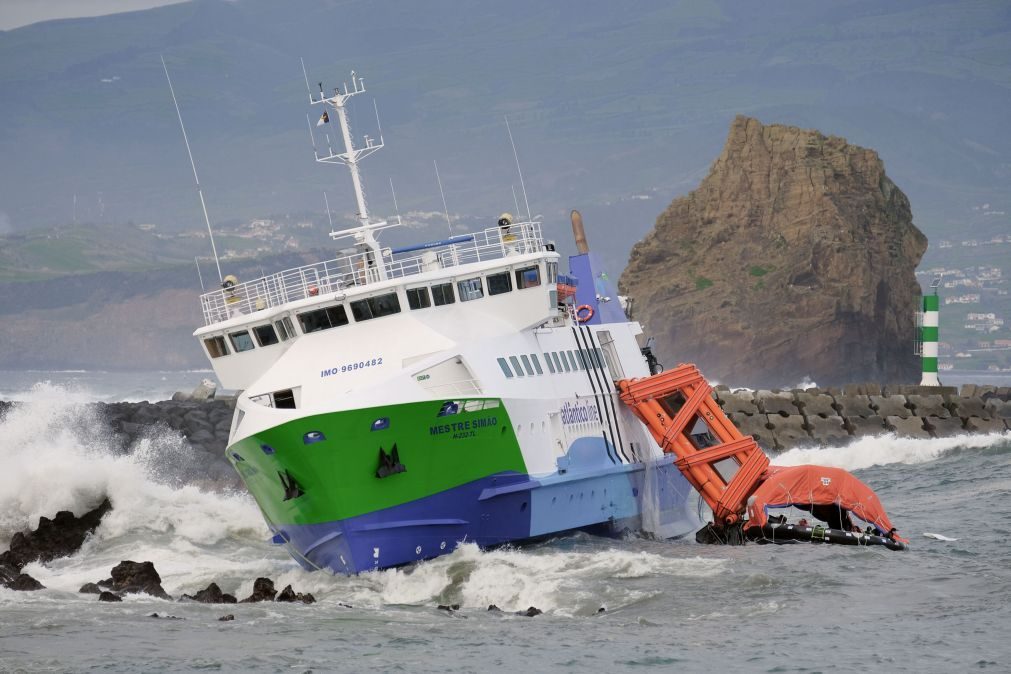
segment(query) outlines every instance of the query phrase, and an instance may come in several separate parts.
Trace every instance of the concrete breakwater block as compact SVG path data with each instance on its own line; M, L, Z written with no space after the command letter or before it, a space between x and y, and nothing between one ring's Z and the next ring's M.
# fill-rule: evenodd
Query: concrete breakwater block
M989 417L994 419L998 418L1007 419L1011 419L1011 402L1001 400L997 398L991 398L986 401L985 407Z
M817 440L824 445L836 446L846 444L849 440L851 436L845 427L845 420L839 416L824 418L816 416L809 416L807 419L807 428L813 438Z
M772 432L777 449L789 449L795 447L812 445L816 443L808 431L803 415L796 414L788 416L771 415L768 422L772 425Z
M876 411L878 415L885 417L893 417L907 418L912 416L912 412L906 405L906 400L904 396L900 395L893 395L889 396L870 396L870 406Z
M965 420L965 427L967 431L978 433L1003 433L1008 432L1008 426L1003 419L984 419L972 417Z
M768 421L767 416L763 414L748 415L741 413L729 415L729 417L742 434L748 436L753 436L763 449L770 449L774 448L774 444L772 431L767 427Z
M912 406L914 414L920 417L935 417L943 419L948 418L952 416L946 406L944 396L937 394L931 395L906 395L907 403Z
M776 391L760 390L755 392L755 399L759 407L760 411L766 414L778 414L784 416L796 415L799 410L795 403L794 394L789 391Z
M877 412L871 408L871 399L865 395L859 395L855 396L835 396L835 402L840 406L840 414L844 417L850 418L855 417L870 417L879 416Z
M719 398L722 402L723 409L726 413L735 415L739 414L754 415L759 414L759 410L755 402L753 393L749 391L729 392L720 391Z
M919 417L910 417L888 416L885 417L886 423L890 430L896 434L903 437L922 438L927 438L931 437L930 433L924 426L924 420Z
M889 430L886 428L884 418L876 415L867 417L853 416L846 417L845 422L853 437L858 437L875 436L883 434Z
M991 409L987 407L985 402L978 397L964 398L949 398L949 405L954 416L964 418L974 417L986 419L991 418Z
M967 433L964 427L962 419L958 417L941 418L929 417L926 420L927 427L933 437L943 438L950 437Z
M832 417L839 417L838 413L834 406L836 402L832 396L825 394L815 394L803 392L797 392L795 398L797 404L803 415L810 418L815 416L823 418Z

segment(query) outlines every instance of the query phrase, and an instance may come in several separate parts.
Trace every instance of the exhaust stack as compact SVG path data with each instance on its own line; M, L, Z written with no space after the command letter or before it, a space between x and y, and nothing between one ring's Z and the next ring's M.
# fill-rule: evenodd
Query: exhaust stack
M578 254L585 254L589 252L589 248L585 233L581 213L577 210L572 210L570 216L571 223Z

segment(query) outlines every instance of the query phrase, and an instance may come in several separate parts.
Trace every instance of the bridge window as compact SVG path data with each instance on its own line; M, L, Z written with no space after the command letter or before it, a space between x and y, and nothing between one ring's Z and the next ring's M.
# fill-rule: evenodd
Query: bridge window
M490 296L511 292L512 288L511 278L509 272L501 272L503 273L492 274L487 276L488 292Z
M555 366L552 361L551 354L549 353L544 353L545 361L547 365L549 370L552 374L556 373Z
M350 304L355 321L359 322L397 313L401 311L399 300L396 293L391 293L352 302Z
M572 371L578 371L579 369L577 362L572 351L568 350L569 351L563 351L563 356L567 355L569 362L571 365Z
M428 287L406 289L406 293L410 309L414 310L431 307L431 301Z
M276 332L271 324L265 324L267 325L255 326L253 330L254 335L259 346L263 347L279 343L279 340Z
M484 296L481 277L469 279L457 282L461 302L469 301L481 298Z
M299 314L297 314L304 334L333 328L345 325L349 323L346 311L343 305L335 305Z
M513 378L513 374L505 358L498 357L497 361L504 374L507 378Z
M247 329L242 331L228 334L236 352L241 352L251 350L255 347Z
M555 261L550 261L546 263L547 277L547 282L550 284L556 283L558 279L558 263Z
M296 333L290 318L289 317L285 317L280 320L275 322L275 326L280 337L281 341L285 341L296 336Z
M204 339L204 344L210 357L213 358L217 358L229 355L229 351L223 336L217 336Z
M556 364L557 370L560 372L564 371L569 373L570 369L568 363L565 358L563 353L559 359L559 352L552 352L551 354Z
M431 289L433 300L435 306L440 306L454 303L455 299L452 283L445 283L443 284L432 285Z
M515 271L517 289L524 289L539 286L541 283L539 267L535 266L521 269Z
M538 375L543 375L543 370L540 363L537 354L530 354L530 359Z

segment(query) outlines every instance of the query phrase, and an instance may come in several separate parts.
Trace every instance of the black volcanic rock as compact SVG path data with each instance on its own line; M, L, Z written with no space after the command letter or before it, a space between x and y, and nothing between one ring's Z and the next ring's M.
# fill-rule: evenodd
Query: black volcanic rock
M310 604L315 603L315 599L311 593L295 593L291 585L287 585L276 597L275 601L280 602L301 602L305 604Z
M122 602L122 598L118 595L112 592L106 591L102 591L97 600L104 602Z
M34 532L17 532L11 540L10 549L0 555L0 565L5 564L20 570L25 564L36 561L46 562L73 554L82 546L86 538L98 526L103 516L113 507L107 498L98 507L78 518L68 511L59 511L52 520L43 516Z
M199 591L194 595L184 594L180 599L202 603L221 604L233 604L237 603L236 597L222 592L217 584L212 582L203 590Z
M277 593L274 587L273 581L267 578L260 577L255 580L252 594L240 603L251 603L265 601L273 601Z
M97 594L101 594L102 590L97 584L93 583L87 583L79 589L79 593Z
M43 589L45 586L28 574L21 573L9 586L10 589L21 591L33 591Z
M112 584L111 589L116 592L123 593L145 593L163 599L172 599L161 586L161 579L152 562L148 561L142 562L122 561L111 570Z

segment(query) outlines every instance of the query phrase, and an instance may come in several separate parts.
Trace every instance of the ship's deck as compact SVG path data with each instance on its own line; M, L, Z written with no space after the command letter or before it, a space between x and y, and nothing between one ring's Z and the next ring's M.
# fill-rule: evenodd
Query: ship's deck
M492 227L476 233L455 236L448 239L399 248L383 248L383 260L375 260L371 252L358 253L291 269L203 294L200 298L205 325L209 326L227 319L236 312L249 313L324 294L377 283L383 280L378 265L384 265L387 279L398 279L433 271L539 251L542 247L540 223L529 221L505 227Z

